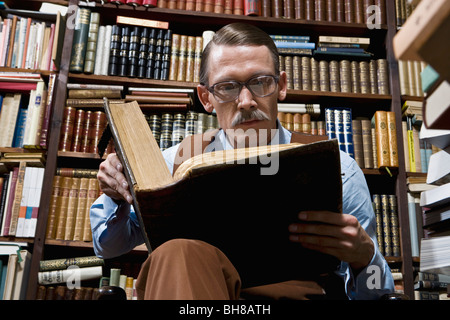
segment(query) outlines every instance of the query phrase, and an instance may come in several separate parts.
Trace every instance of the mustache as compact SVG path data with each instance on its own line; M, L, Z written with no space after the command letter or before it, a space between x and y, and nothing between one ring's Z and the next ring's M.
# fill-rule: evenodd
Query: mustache
M270 120L269 116L265 113L258 109L257 109L249 111L247 110L242 110L238 112L235 116L232 121L231 126L232 127L236 126L242 123L247 121L260 120Z

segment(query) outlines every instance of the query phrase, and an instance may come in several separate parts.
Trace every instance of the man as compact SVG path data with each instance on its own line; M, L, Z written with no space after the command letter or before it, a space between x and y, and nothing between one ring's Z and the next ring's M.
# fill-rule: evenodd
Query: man
M278 52L271 38L257 27L238 23L225 26L219 30L203 52L198 96L207 113L215 110L221 128L203 151L224 150L247 145L252 141L270 144L283 144L291 142L292 133L281 127L277 117L277 102L286 98L286 73L279 71ZM343 185L343 214L331 214L327 212L299 212L298 222L289 225L290 241L301 243L305 247L335 256L343 262L336 274L342 281L342 290L349 299L378 299L382 294L394 292L393 279L385 260L378 250L375 232L375 220L369 192L363 174L353 159L341 151L341 166ZM216 248L202 241L177 239L167 242L156 249L142 266L137 285L139 297L149 299L237 299L243 294L261 297L302 299L323 294L322 286L310 281L295 281L249 289L241 290L239 275L225 255ZM111 154L100 166L98 178L103 194L91 207L91 221L95 251L98 256L106 258L117 256L127 252L143 242L134 211L130 205L132 201L123 172L123 167L115 154ZM163 152L170 171L177 166L177 145Z

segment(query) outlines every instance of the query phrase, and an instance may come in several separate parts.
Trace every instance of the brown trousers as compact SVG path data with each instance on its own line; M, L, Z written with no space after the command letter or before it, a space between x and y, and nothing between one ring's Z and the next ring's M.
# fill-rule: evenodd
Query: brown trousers
M136 285L138 299L153 300L234 300L242 298L275 299L288 299L303 300L313 296L324 296L324 290L316 281L293 281L242 289L240 276L228 258L217 248L199 240L175 239L165 243L152 252L142 266Z

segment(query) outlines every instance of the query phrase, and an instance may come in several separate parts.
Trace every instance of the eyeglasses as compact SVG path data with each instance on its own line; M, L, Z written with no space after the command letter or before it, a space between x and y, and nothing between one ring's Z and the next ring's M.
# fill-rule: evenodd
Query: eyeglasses
M237 99L243 87L246 86L253 95L259 97L265 97L273 94L276 90L277 85L279 78L278 76L266 75L251 78L245 82L234 81L234 80L220 82L213 85L206 89L214 95L215 99L222 103L233 101Z

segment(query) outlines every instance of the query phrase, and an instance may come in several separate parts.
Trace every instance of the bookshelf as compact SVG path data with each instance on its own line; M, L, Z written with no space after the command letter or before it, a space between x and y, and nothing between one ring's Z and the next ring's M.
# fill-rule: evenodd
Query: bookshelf
M397 31L395 2L386 0L386 21L377 29L370 29L363 23L351 23L250 16L181 10L177 9L133 7L124 5L104 4L99 1L95 1L95 7L88 7L92 10L101 13L101 24L113 24L117 15L130 16L145 19L150 19L169 22L170 29L186 35L186 25L189 25L188 34L199 35L205 30L218 30L221 26L233 22L244 22L256 25L272 34L307 34L316 42L319 35L366 37L371 38L371 51L378 57L387 59L389 71L390 94L369 94L297 90L289 89L285 102L321 103L322 118L324 107L343 106L352 108L354 115L370 117L378 109L395 112L398 142L398 149L403 151L403 143L401 127L402 114L401 109L402 101L406 98L401 96L398 72L398 65L393 53L392 40ZM127 86L141 86L196 89L196 83L164 80L144 79L114 76L106 76L69 72L69 66L74 29L67 26L65 35L54 98L54 108L52 118L52 127L46 161L46 172L44 178L44 186L48 186L42 194L36 236L32 242L33 252L27 299L36 298L37 282L37 274L40 260L51 257L54 252L82 250L87 253L93 246L87 241L45 240L48 215L50 207L52 182L56 168L63 166L76 166L96 169L101 160L95 155L58 151L60 134L68 83L110 84ZM409 297L414 297L413 288L413 266L416 261L411 255L406 181L407 173L404 166L405 161L403 153L399 152L399 168L390 168L390 175L386 169L363 169L371 191L395 194L397 197L401 245L401 257L385 257L389 264L402 270L404 291ZM33 0L11 1L6 1L11 8L38 10L42 1ZM78 0L53 0L48 2L72 7L78 4ZM144 258L145 248L139 246L130 255L137 254L140 258ZM69 10L68 19L74 19L73 12ZM11 71L2 67L0 71ZM40 72L45 76L47 72Z

